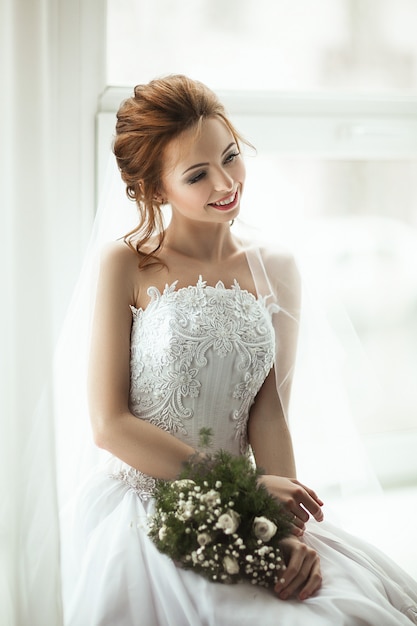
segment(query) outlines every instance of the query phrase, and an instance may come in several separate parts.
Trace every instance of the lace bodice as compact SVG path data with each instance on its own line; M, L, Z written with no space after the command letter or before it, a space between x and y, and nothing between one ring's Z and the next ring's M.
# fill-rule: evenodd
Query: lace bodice
M149 288L150 303L144 310L132 307L130 409L137 417L148 421L169 432L195 448L199 446L199 431L203 426L213 431L212 449L223 448L235 454L244 453L247 449L247 423L250 409L255 397L272 366L274 357L274 334L270 314L265 301L240 288L236 281L229 290L219 281L215 287L209 286L200 278L196 285L177 289L175 282L161 293L156 287ZM145 476L125 466L118 477L137 487L139 492L152 491L152 484L144 481Z

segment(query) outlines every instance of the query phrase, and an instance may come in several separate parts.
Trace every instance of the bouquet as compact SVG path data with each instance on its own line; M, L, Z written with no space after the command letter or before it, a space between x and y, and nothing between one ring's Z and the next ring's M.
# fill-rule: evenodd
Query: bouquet
M266 488L258 483L260 472L254 468L250 460L243 456L235 457L222 449L213 454L196 455L187 462L177 480L171 482L158 480L155 493L155 511L150 520L148 532L159 551L169 556L181 567L191 569L212 581L223 583L234 583L244 580L266 587L273 587L281 577L280 573L285 567L279 545L280 541L290 533L291 523L288 515L281 504L270 495Z

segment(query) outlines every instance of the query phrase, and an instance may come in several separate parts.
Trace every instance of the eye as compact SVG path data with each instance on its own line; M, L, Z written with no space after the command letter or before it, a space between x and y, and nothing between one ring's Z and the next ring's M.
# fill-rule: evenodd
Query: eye
M190 179L187 181L189 185L194 184L201 180L206 176L206 172L203 171L194 176Z
M225 164L233 162L240 154L240 152L236 151L238 152L233 152L226 156L224 163L226 163Z

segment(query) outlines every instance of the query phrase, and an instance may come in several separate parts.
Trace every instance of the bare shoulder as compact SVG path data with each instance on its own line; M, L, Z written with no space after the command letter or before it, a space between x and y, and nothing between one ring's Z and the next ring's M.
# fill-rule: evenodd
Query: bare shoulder
M122 240L117 240L106 243L102 248L100 252L100 262L102 266L108 267L113 266L127 269L130 265L135 264L137 268L139 264L139 256L135 251Z
M100 274L109 276L115 280L120 280L127 285L135 285L140 282L140 278L143 273L140 268L140 257L136 250L131 247L122 240L118 240L105 244L101 250L100 259Z
M106 244L101 251L100 274L104 281L109 281L115 287L118 292L126 295L129 299L129 303L137 308L143 308L148 304L149 300L148 288L155 285L160 286L161 284L165 285L164 279L165 273L163 265L156 264L140 267L141 258L137 251L122 240L119 240Z
M140 278L141 274L139 267L140 258L136 251L131 248L122 240L118 240L105 244L100 251L99 266L99 284L116 298L123 302L128 301L129 304L136 305L139 297L140 286L141 282Z

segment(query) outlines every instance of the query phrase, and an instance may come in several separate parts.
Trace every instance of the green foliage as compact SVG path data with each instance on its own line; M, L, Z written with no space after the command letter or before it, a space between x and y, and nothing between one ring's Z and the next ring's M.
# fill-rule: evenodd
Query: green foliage
M213 432L211 428L210 428L202 427L199 432L200 440L200 448L205 448L210 447L213 434Z
M212 454L194 456L185 465L177 480L172 482L159 481L155 492L156 510L150 524L149 534L159 550L169 556L184 568L190 568L212 580L229 583L248 578L255 585L272 586L278 579L282 564L279 541L290 533L291 524L288 515L281 504L271 496L264 486L258 483L260 472L254 468L249 459L243 456L235 457L222 449ZM259 539L259 523L263 528L266 535ZM204 433L202 438L209 440L211 433ZM273 527L273 536L269 536Z

